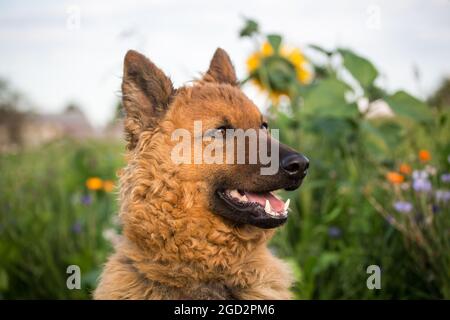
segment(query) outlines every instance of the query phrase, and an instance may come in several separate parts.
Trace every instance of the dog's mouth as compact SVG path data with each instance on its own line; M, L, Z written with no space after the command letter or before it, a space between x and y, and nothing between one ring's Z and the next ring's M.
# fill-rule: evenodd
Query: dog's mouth
M274 190L263 192L253 192L235 189L225 189L223 190L218 190L217 193L218 197L232 210L219 210L218 213L236 222L250 224L262 228L274 228L279 226L286 222L288 216L288 212L290 201L289 199L285 202L274 194Z

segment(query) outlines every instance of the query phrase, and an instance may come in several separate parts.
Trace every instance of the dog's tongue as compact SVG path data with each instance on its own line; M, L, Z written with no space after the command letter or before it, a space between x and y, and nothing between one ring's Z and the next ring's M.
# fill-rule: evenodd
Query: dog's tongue
M284 202L276 197L271 193L270 192L264 193L256 193L244 191L244 192L247 197L249 201L258 203L264 207L266 203L266 200L268 200L270 204L273 211L282 212L284 209Z

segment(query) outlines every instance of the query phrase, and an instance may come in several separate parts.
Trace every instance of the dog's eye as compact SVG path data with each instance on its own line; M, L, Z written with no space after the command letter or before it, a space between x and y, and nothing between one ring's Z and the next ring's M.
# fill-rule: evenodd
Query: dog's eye
M268 123L267 122L263 122L261 125L261 129L266 130L268 129Z
M216 128L217 132L218 132L223 135L227 134L226 133L226 130L229 129L227 126L223 126Z

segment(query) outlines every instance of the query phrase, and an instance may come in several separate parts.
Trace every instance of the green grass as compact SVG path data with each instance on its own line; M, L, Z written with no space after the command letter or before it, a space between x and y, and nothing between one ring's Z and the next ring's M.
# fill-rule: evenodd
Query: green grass
M123 146L92 141L81 144L74 141L59 141L35 150L0 156L0 204L1 208L0 223L0 298L29 298L75 298L80 299L89 298L103 263L110 249L110 245L103 235L104 230L114 227L112 219L117 209L115 194L101 191L88 191L85 186L86 179L93 176L114 180L116 169L122 165ZM66 267L73 264L80 266L82 273L82 290L68 290L66 286Z

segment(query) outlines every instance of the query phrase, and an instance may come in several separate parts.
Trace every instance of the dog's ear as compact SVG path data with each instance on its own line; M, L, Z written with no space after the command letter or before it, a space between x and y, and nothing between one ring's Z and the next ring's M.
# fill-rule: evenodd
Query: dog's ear
M226 51L220 48L217 48L212 59L208 70L204 76L202 81L208 82L212 82L225 83L233 85L237 85L238 83L234 67L229 56Z
M144 56L136 51L131 50L127 52L124 61L124 71L122 85L122 98L125 115L125 131L129 149L133 149L136 145L141 132L156 125L157 122L167 109L175 90L171 81L165 74L148 59Z

